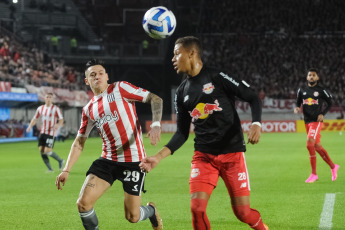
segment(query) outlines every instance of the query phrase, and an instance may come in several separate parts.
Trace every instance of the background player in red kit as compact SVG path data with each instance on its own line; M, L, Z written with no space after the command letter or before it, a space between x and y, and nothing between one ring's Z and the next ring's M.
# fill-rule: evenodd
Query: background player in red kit
M55 136L57 131L63 124L63 117L61 111L59 107L53 104L53 94L48 92L45 96L45 104L38 107L35 114L27 128L26 132L30 132L31 128L37 123L37 119L42 118L42 125L40 133L38 140L38 144L40 153L43 160L48 169L47 173L48 172L54 172L51 166L48 156L52 157L59 162L59 170L61 170L63 166L64 160L59 157L54 151L53 153L53 148L55 140Z
M190 123L193 122L195 129L195 150L193 158L190 180L191 207L193 228L199 230L210 229L210 223L206 214L206 207L213 190L216 186L219 176L224 180L230 196L233 210L237 218L241 221L248 224L252 229L264 230L269 228L262 221L260 213L256 210L251 208L249 199L250 193L250 184L244 154L246 150L240 120L235 108L235 96L249 102L251 107L253 123L248 134L248 142L254 144L258 143L261 135L261 103L258 97L251 89L247 83L217 70L205 67L201 59L202 49L198 38L190 36L177 39L175 43L173 61L174 68L178 74L182 74L187 77L180 85L176 92L175 99L175 106L177 114L177 130L167 145L155 155L143 159L139 167L148 172L153 168L164 158L172 154L188 140Z
M303 105L303 112L306 130L308 135L307 136L307 148L309 152L311 168L311 174L305 182L308 183L312 183L319 179L318 178L316 170L316 156L315 151L319 153L323 160L330 166L332 175L332 181L336 180L337 176L337 172L339 165L333 163L329 156L327 152L322 146L320 140L321 136L320 134L323 124L324 115L328 112L332 105L332 97L330 93L322 86L318 82L319 78L318 73L316 69L312 68L308 70L307 79L308 84L298 90L297 95L297 106L293 112L297 114L300 110L300 106ZM327 105L323 108L324 103Z
M85 79L85 83L89 85L95 96L90 101L83 109L81 125L76 138L71 148L67 162L62 172L56 179L56 185L59 190L62 189L60 182L64 185L68 178L70 171L82 152L86 140L92 128L96 126L103 140L103 150L100 158L94 161L86 174L87 176L81 190L77 203L81 219L85 229L98 229L98 219L93 208L95 203L116 180L120 180L123 184L124 196L125 217L129 222L134 223L150 218L153 229L162 229L162 221L153 202L149 202L147 206L141 206L141 192L144 184L145 174L139 167L139 163L146 155L143 144L141 127L135 109L135 101L150 103L153 115L153 119L152 128L148 134L150 138L151 144L155 145L160 139L160 123L162 115L162 99L156 95L144 89L135 86L127 82L122 81L108 84L108 75L101 62L97 60L93 60L86 63Z

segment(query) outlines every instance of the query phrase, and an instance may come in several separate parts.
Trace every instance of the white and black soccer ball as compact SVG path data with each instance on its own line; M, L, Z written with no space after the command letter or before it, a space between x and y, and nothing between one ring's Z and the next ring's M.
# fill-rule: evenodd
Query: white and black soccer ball
M173 34L174 31L176 27L176 19L172 11L171 11L165 7L161 6L157 6L150 9L146 12L143 18L143 24L142 24L145 31L149 36L155 39L163 39L168 37Z

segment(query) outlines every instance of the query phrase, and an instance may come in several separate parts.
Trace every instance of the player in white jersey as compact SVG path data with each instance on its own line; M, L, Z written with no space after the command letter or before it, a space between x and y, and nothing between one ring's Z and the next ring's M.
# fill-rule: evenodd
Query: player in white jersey
M149 218L152 225L153 229L163 229L162 221L153 202L149 202L146 207L141 205L141 192L143 188L145 173L140 170L139 165L140 161L146 156L143 144L141 127L136 113L135 102L150 103L153 116L151 129L148 133L152 145L157 144L160 139L161 130L160 125L162 114L162 99L156 95L144 89L135 86L127 82L122 81L111 84L107 83L109 79L105 69L100 61L96 60L91 60L86 64L85 79L86 85L89 85L95 96L91 100L83 109L81 125L76 138L71 148L67 162L62 172L56 179L56 186L60 190L67 180L71 169L78 159L84 147L85 142L92 128L96 126L103 140L102 151L101 157L94 161L86 174L87 176L81 190L77 203L80 216L85 229L98 229L98 219L93 208L96 202L117 179L123 183L124 195L125 218L130 222L135 223Z
M45 96L45 104L38 107L35 114L30 123L26 131L26 132L30 132L31 128L36 124L38 119L41 118L42 122L42 125L38 141L39 150L41 154L43 160L48 169L47 173L48 172L54 172L51 166L48 156L52 157L59 162L59 170L61 170L63 166L64 160L59 157L54 151L53 153L53 148L55 140L55 135L58 129L62 126L63 122L63 117L61 111L59 107L53 104L53 94L48 92Z

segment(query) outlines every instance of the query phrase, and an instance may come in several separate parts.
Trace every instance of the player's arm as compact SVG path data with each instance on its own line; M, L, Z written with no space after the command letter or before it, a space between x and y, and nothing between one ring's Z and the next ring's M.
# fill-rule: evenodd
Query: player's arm
M324 115L329 111L332 106L332 95L324 89L323 92L322 96L324 100L325 100L327 105L326 106L323 110L321 114L318 115L318 119L317 120L318 122L322 122L324 118Z
M302 98L301 91L302 90L298 89L297 94L296 103L296 107L294 109L294 113L297 114L300 110L300 109L302 102Z
M26 130L27 133L29 133L32 127L37 123L37 119L34 118L36 117L32 118L32 119L29 125Z
M64 121L63 117L62 119L59 119L58 123L54 125L54 130L58 130L61 126L62 127Z
M58 130L61 126L62 127L64 121L62 113L59 107L58 106L55 114L55 115L58 119L59 120L57 124L54 125L54 130Z
M234 77L231 77L221 72L219 76L218 74L214 79L215 83L220 86L224 88L225 92L231 97L235 96L249 103L251 108L252 124L249 131L247 135L248 137L248 143L254 144L258 143L261 135L261 119L262 109L261 102L258 96L250 87L250 85L243 80L242 81Z
M66 164L64 168L60 174L57 178L55 183L57 187L58 190L62 190L61 184L64 185L68 178L70 172L73 166L76 162L80 156L83 150L87 137L77 136L72 145L71 148Z
M161 129L161 125L160 123L162 118L163 104L163 100L158 96L152 93L149 93L145 102L151 104L152 118L152 122L151 129L148 133L147 136L151 138L150 139L151 145L155 145L160 141Z
M247 143L256 144L259 142L261 135L261 119L262 109L261 102L257 94L251 89L249 85L242 81L242 86L240 85L239 89L239 93L237 96L250 104L252 117L252 124L247 134L248 139Z
M189 113L185 110L183 108L179 103L177 98L179 97L175 96L175 106L177 117L177 130L171 139L166 146L161 149L158 153L153 156L148 157L144 158L140 164L139 165L142 170L146 172L148 172L155 167L156 167L159 162L166 157L171 155L184 144L187 139L188 139L191 120Z

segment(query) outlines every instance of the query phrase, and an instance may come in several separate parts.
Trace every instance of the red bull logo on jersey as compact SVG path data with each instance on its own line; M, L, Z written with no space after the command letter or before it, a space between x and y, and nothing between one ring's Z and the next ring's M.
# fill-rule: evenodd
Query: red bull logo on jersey
M211 94L214 90L215 88L213 84L212 83L208 83L204 85L203 88L203 92L207 94Z
M315 99L317 100L310 98L305 99L303 100L303 104L310 105L315 105L313 104L317 105L320 103L318 103L318 99Z
M192 121L194 121L200 119L205 119L211 114L215 111L222 111L222 108L220 107L219 106L218 100L215 100L215 104L205 103L198 103L195 108L191 111L189 111L191 118L192 116Z
M191 177L194 178L198 176L200 174L199 169L200 168L193 168L191 171Z

